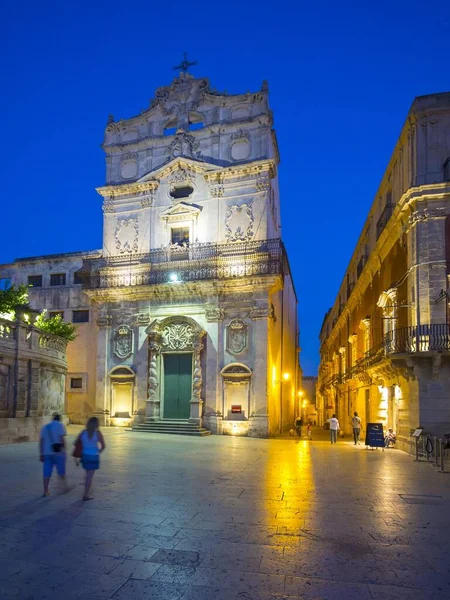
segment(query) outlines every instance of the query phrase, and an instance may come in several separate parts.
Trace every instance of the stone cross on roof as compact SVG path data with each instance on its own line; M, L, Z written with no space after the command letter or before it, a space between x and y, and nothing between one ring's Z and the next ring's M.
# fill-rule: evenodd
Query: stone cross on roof
M189 62L187 58L187 52L183 53L183 60L180 65L172 67L174 71L179 70L182 72L186 73L188 70L190 66L194 66L198 64L198 61L195 61Z

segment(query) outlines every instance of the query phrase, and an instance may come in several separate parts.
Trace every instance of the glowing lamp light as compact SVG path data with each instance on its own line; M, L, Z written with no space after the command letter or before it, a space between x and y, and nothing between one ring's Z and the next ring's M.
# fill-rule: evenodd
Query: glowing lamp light
M300 398L303 397L304 393L303 391L298 391L298 395Z
M284 373L283 375L283 379L286 381L288 381L290 377L290 374L288 373Z
M173 283L178 282L178 274L176 273L170 273L169 276L169 281Z
M305 399L302 403L303 406L305 407L307 405L307 401Z

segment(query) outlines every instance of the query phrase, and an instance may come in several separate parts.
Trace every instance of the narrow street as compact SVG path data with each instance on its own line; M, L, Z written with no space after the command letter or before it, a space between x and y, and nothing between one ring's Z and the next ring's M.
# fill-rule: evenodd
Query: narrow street
M93 501L82 503L82 472L69 460L70 493L59 493L56 478L51 481L51 498L41 498L41 476L36 443L0 447L2 481L0 525L0 598L6 600L96 600L108 598L119 600L275 600L292 599L399 600L406 599L447 600L450 596L450 562L448 556L448 526L450 510L450 475L436 473L429 464L417 464L401 451L366 451L363 445L356 447L348 439L331 446L325 431L323 441L298 439L267 440L220 436L197 438L133 433L106 429L107 448L94 480Z

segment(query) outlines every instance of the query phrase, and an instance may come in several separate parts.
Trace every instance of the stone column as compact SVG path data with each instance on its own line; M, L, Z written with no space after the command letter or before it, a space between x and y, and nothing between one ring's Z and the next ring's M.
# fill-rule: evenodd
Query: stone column
M146 414L148 419L155 421L160 420L160 390L158 372L158 357L160 356L161 346L161 336L155 332L151 332L149 336L149 362L148 385L148 394Z
M201 364L201 351L204 347L202 342L200 340L196 340L193 345L193 371L192 394L192 398L190 402L190 415L189 422L195 423L199 425L201 424L202 410L203 401L201 397L202 386L203 380Z
M98 333L96 386L95 405L94 415L98 418L101 426L109 426L110 422L109 397L108 367L109 361L109 354L108 350L110 333L111 319L110 315L103 315L96 320L99 327Z

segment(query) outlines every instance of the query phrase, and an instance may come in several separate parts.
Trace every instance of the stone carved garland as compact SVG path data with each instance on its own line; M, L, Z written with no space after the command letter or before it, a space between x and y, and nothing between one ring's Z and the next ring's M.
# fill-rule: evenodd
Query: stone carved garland
M233 205L227 207L225 222L226 230L226 238L228 242L243 242L250 241L254 235L253 228L253 223L254 221L252 209L252 202L239 205Z
M117 222L115 236L116 244L116 248L119 252L121 254L137 252L138 250L139 226L137 218L130 218L126 219L118 219Z
M248 328L245 322L240 319L233 319L226 328L226 349L229 354L238 354L247 349L248 343Z

